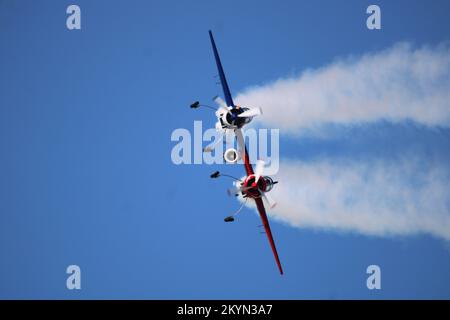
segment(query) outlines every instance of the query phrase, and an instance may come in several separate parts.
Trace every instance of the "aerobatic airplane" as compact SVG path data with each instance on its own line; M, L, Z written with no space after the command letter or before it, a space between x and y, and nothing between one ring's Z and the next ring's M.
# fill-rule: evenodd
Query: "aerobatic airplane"
M227 83L222 65L214 39L211 31L209 31L210 38L218 71L225 98L225 102L219 97L215 97L214 101L219 105L215 113L218 119L216 125L216 129L220 132L222 137L231 131L235 134L239 147L239 151L232 148L227 149L224 154L224 160L230 163L234 163L242 159L245 167L246 175L243 179L238 179L228 175L222 174L218 171L211 174L211 178L217 178L222 175L230 177L235 180L234 188L228 190L229 194L243 197L244 201L240 208L235 214L224 219L225 222L233 222L237 213L239 213L248 199L254 200L261 219L280 273L283 274L283 270L278 255L266 212L264 202L272 209L276 204L267 193L270 191L277 182L272 180L272 178L263 175L265 163L261 160L257 161L254 171L248 155L242 131L242 127L251 121L254 116L263 114L260 108L248 108L239 106L234 104L230 90ZM211 152L222 139L218 139L211 145L205 148L203 152ZM205 107L212 108L209 106L200 104L197 100L191 106L191 108Z

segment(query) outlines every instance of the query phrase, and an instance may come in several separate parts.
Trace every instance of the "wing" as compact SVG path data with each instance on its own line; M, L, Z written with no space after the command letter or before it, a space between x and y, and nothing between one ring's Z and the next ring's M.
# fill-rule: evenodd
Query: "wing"
M224 71L221 63L217 48L211 31L210 29L209 34L214 53L215 59L219 74L220 79L224 93L225 99L227 106L231 106L233 109L235 106L233 102L230 90L228 86Z
M241 130L242 129L236 129L234 130L236 138L238 142L239 150L240 155L244 162L244 164L246 171L247 176L254 174L252 166L249 159L248 154L244 140L243 134Z
M265 229L265 233L266 233L270 243L275 259L279 269L281 275L283 274L283 270L280 262L276 248L271 231L269 223L267 216L262 199L261 198L257 198L256 200L255 198L256 205L258 210Z

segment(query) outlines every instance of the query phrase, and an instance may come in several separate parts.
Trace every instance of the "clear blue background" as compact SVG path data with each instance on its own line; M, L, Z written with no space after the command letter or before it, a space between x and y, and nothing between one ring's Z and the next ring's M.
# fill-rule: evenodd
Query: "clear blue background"
M192 112L187 106L194 100L208 101L222 89L214 83L216 71L207 32L213 28L232 92L236 93L250 85L261 84L283 76L322 66L339 57L384 49L399 41L434 45L450 39L449 1L376 1L382 9L382 31L369 31L365 26L367 6L374 1L23 1L0 0L0 298L341 298L450 298L450 252L448 242L427 236L381 238L316 230L297 229L272 221L272 227L285 271L283 278L278 274L266 237L258 233L259 218L254 214L243 214L238 224L224 224L223 217L239 207L237 203L224 195L230 181L211 181L207 175L218 167L203 165L174 165L171 161L171 132L178 127L193 130L194 119L213 126L214 120L207 111ZM394 157L405 149L425 154L437 161L449 162L450 131L445 129L432 131L406 124L402 127L381 123L326 141L302 141L282 140L283 155L307 159L325 155L329 157ZM382 268L382 291L369 291L366 287L366 266L377 263ZM66 7L73 3L79 4L82 12L82 31L66 30ZM82 290L66 290L66 266L78 264L82 271ZM243 168L233 168L230 173L241 174Z

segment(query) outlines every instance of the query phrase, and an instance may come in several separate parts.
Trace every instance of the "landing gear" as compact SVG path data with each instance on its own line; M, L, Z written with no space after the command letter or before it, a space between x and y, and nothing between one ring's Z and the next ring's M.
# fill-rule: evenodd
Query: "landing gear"
M233 222L235 220L233 216L229 216L225 218L224 221L227 222Z
M243 208L246 203L247 199L247 198L244 194L243 198L244 196L245 201L243 201L239 209L232 215L224 218L225 223L226 222L231 222L235 221L235 217ZM241 180L234 177L226 174L222 174L218 171L214 171L210 176L210 178L215 179L221 176L225 176L233 179L239 183L235 185L242 185L242 181ZM233 195L238 196L242 191L242 189L240 188L235 187L234 189L230 190L228 190L229 195Z

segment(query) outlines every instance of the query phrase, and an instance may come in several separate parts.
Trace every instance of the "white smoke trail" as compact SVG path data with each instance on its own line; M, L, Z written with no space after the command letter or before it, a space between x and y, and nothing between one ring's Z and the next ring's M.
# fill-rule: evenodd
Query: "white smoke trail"
M450 240L450 182L448 172L443 168L430 166L425 168L421 162L408 160L391 164L383 162L366 163L348 162L332 162L323 160L316 162L308 163L288 161L281 164L279 173L275 178L281 182L271 191L277 202L277 207L269 212L273 217L296 227L330 229L344 231L354 231L362 234L383 236L390 235L406 235L424 233Z
M445 45L415 49L411 45L403 43L381 52L365 55L361 57L341 60L319 69L306 71L297 77L281 79L267 85L252 87L237 96L236 101L243 105L262 107L264 114L259 120L270 127L282 128L284 132L298 132L302 129L313 129L321 125L329 123L344 125L377 121L383 119L396 122L408 119L429 126L450 126L450 49Z
M280 134L295 137L305 129L321 135L327 124L350 125L386 120L395 123L408 120L430 127L450 127L450 49L445 45L415 49L409 44L399 44L388 50L336 62L317 70L309 70L297 77L281 79L267 85L250 88L239 95L236 100L243 105L263 107L264 114L260 120L264 125L281 129ZM275 209L268 211L270 215L295 227L329 229L381 236L395 235L428 234L450 241L450 172L448 164L428 163L418 156L390 163L385 160L371 160L364 162L324 159L307 162L291 160L281 162L278 177L279 183L272 192L279 205Z

